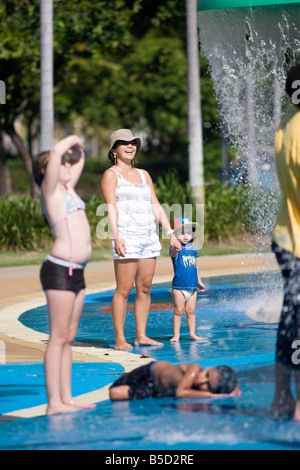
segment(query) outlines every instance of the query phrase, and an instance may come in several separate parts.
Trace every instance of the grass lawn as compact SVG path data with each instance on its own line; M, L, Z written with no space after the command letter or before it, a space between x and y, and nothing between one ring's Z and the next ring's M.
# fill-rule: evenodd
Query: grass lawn
M47 251L16 251L14 252L6 252L0 253L0 267L18 266L35 265L41 264L49 252ZM255 248L245 245L238 246L224 245L208 245L203 247L201 251L199 252L200 256L215 256L236 254L249 253L255 252ZM91 261L100 261L112 259L110 249L94 249L92 254ZM161 252L161 256L168 257L168 248L164 246Z

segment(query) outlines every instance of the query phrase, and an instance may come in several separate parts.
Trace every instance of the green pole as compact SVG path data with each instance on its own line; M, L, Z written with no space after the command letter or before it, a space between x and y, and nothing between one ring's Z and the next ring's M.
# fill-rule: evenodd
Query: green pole
M244 7L269 6L276 6L290 4L300 4L300 2L295 0L283 0L279 1L269 0L229 0L231 1L225 0L198 0L198 11L210 10L223 9L237 8Z

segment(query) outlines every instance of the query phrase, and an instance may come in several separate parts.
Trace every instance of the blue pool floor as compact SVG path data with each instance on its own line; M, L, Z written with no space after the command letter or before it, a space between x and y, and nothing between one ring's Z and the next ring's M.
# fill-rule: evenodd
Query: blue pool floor
M47 398L45 385L44 366L42 363L22 364L0 364L0 415L7 414L14 411L37 406L47 403ZM121 365L113 363L74 363L72 369L72 388L74 396L85 394L101 388L107 385L120 376L124 369Z
M291 450L300 448L300 426L290 420L275 421L270 414L269 407L274 388L273 377L273 365L262 364L254 369L238 368L239 378L243 394L240 398L189 400L176 400L172 398L148 399L129 402L112 403L108 401L98 404L95 410L48 418L22 419L0 424L0 449L5 450L55 450L100 450L187 450L222 449Z
M164 343L164 347L134 347L134 353L142 355L148 355L157 360L167 360L173 363L184 362L198 362L204 367L215 365L227 365L235 367L242 391L241 397L210 399L176 400L172 398L148 399L129 402L112 403L108 400L98 404L95 409L62 416L21 419L0 423L0 449L32 449L49 450L53 449L152 450L249 449L300 449L300 426L289 419L275 421L269 412L274 390L274 357L277 325L254 322L246 316L245 310L262 296L266 296L266 284L272 290L279 279L270 275L268 279L258 276L230 276L219 279L206 280L207 289L203 295L199 295L196 313L197 333L204 337L204 342L189 341L186 322L182 326L181 343L171 343L173 311L170 307L170 289L165 285L153 289L148 334ZM42 364L16 365L0 365L0 414L46 402ZM109 347L113 345L113 332L109 310L112 292L86 297L85 312L80 323L77 339L82 343ZM124 370L119 364L83 364L75 363L73 369L73 394L87 393L114 381ZM28 327L47 332L46 309L42 307L23 314L19 320ZM134 326L133 313L128 311L126 324L128 340L134 339Z

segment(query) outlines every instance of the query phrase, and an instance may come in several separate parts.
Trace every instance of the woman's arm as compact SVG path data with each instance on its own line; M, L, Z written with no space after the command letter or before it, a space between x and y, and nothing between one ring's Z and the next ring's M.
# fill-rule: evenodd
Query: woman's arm
M125 256L126 249L126 245L120 237L118 229L117 211L116 202L116 195L117 177L113 171L107 170L104 174L101 183L101 189L104 200L107 206L108 216L109 222L113 237L115 241L115 252L120 256Z
M165 232L172 230L170 223L164 211L157 198L154 188L152 180L148 172L143 170L146 180L146 181L149 186L151 190L151 200L152 210L154 215L156 219L162 227ZM170 245L177 251L181 251L181 243L177 239L174 233L170 233Z

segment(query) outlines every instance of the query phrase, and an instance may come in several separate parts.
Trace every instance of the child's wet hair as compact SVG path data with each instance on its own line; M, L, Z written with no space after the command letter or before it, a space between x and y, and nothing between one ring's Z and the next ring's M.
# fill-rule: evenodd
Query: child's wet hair
M214 368L218 373L218 382L216 387L210 387L212 392L218 394L229 394L233 391L237 384L237 376L235 371L231 368L227 366L218 366Z

